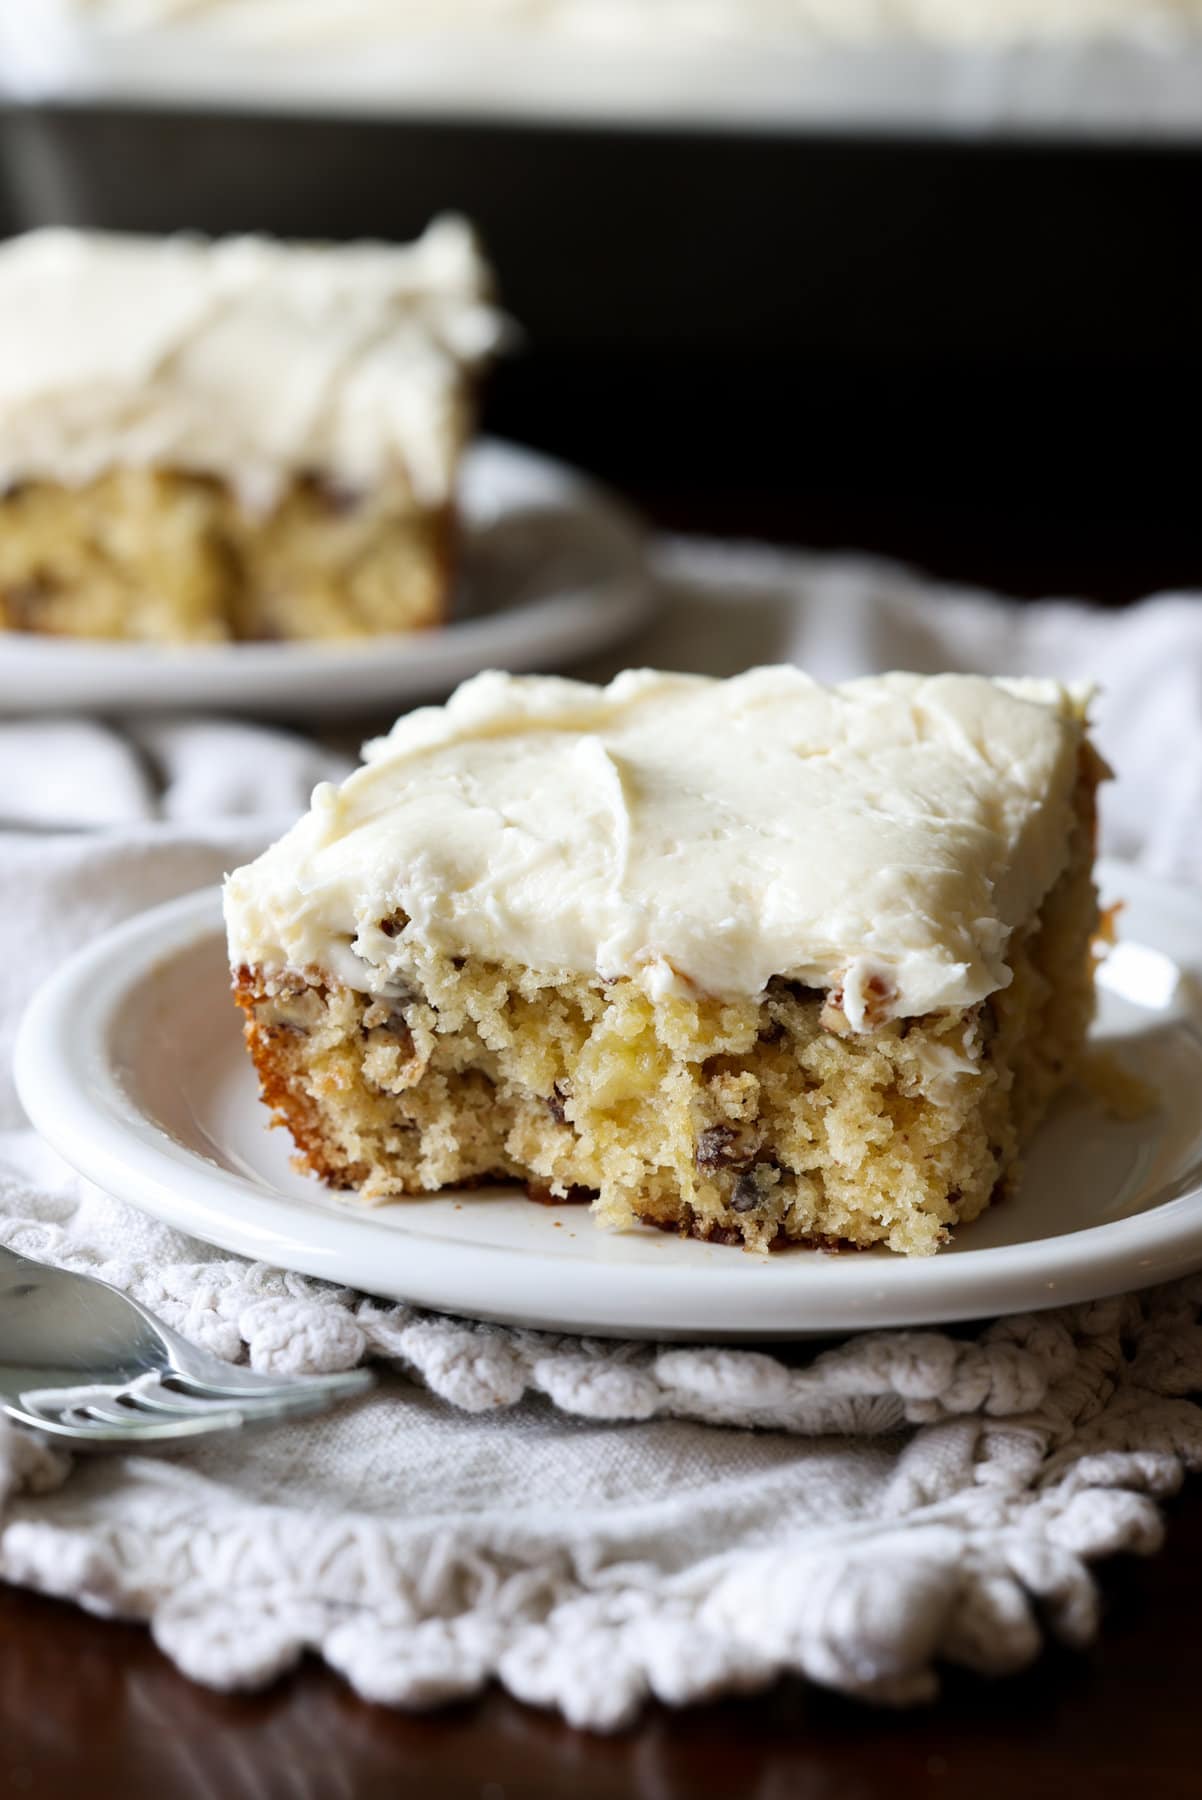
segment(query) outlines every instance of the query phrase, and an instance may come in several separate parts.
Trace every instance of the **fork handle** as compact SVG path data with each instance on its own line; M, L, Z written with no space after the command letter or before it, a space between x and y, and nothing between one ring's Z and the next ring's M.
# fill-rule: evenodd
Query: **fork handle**
M52 1266L32 1259L0 1243L0 1303L10 1300L25 1300L38 1291L53 1272Z
M46 1266L0 1243L0 1267L10 1265L15 1268L24 1267L42 1268Z

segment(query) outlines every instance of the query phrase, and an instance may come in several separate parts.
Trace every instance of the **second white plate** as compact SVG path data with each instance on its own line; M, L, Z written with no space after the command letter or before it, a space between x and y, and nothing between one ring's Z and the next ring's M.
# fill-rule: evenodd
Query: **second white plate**
M452 1192L373 1208L335 1197L291 1168L286 1135L269 1130L230 997L217 894L208 890L154 910L89 945L49 980L23 1022L15 1068L22 1101L40 1132L85 1176L143 1209L220 1247L379 1294L480 1318L579 1332L657 1337L772 1339L970 1318L1088 1299L1165 1280L1202 1266L1202 1051L1193 1016L1196 971L1202 966L1202 898L1113 865L1105 870L1105 898L1125 900L1124 942L1104 985L1096 1038L1132 1063L1159 1094L1159 1111L1121 1124L1081 1097L1065 1100L1034 1145L1020 1193L956 1235L949 1249L929 1259L906 1260L882 1251L834 1256L799 1249L766 1258L640 1229L616 1235L599 1229L585 1208L533 1205L517 1188Z
M253 708L256 713L350 714L373 709L392 711L447 691L486 666L518 671L557 667L620 641L648 618L653 605L640 528L621 504L583 476L556 461L499 441L483 440L466 455L460 486L460 563L450 622L434 630L349 641L175 646L89 641L0 631L0 715L79 709L134 711L182 707Z

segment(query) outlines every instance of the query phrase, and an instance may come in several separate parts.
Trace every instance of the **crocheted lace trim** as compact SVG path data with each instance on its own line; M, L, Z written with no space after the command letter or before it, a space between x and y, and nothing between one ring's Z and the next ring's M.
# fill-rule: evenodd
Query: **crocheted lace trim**
M1163 1530L1156 1502L1202 1463L1202 1412L1186 1397L1202 1388L1202 1277L1138 1295L1000 1322L964 1339L936 1331L871 1333L797 1364L747 1349L673 1347L556 1337L436 1317L235 1259L149 1268L87 1256L54 1225L0 1221L0 1237L15 1249L104 1276L215 1353L279 1373L330 1370L378 1357L459 1409L482 1413L540 1394L564 1413L593 1420L685 1419L808 1435L900 1438L882 1508L803 1542L739 1547L673 1568L603 1561L569 1541L517 1547L496 1524L415 1541L394 1522L356 1515L324 1517L238 1501L179 1464L130 1462L138 1477L116 1517L79 1502L75 1523L46 1523L27 1501L68 1481L69 1461L0 1426L0 1570L7 1579L150 1622L159 1645L191 1677L221 1688L259 1686L313 1650L367 1698L418 1707L472 1692L495 1677L514 1694L595 1729L622 1725L650 1694L675 1704L766 1684L785 1671L893 1704L930 1696L940 1661L1000 1674L1031 1660L1045 1628L1073 1644L1088 1640L1098 1624L1089 1562L1115 1552L1156 1549ZM146 1542L172 1579L160 1592L146 1586Z

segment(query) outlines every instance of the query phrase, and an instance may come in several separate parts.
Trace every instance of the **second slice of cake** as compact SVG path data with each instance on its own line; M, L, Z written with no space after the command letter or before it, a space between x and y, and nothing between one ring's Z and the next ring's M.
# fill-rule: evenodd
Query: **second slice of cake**
M449 586L455 478L473 416L473 373L498 344L502 323L489 302L490 276L465 223L446 217L408 246L286 244L263 238L146 238L60 230L38 231L0 246L0 628L57 635L167 641L355 637L427 627L444 617Z
M550 1198L589 1195L602 1222L622 1227L637 1220L761 1250L794 1241L927 1252L1006 1190L1034 1126L1076 1065L1092 1014L1094 792L1101 767L1086 738L1081 697L1055 684L896 674L825 688L793 668L767 668L726 680L635 671L602 688L553 678L477 676L446 705L404 717L341 788L318 788L309 814L275 846L227 882L226 913L236 991L265 1097L314 1172L373 1201L494 1178L519 1179Z

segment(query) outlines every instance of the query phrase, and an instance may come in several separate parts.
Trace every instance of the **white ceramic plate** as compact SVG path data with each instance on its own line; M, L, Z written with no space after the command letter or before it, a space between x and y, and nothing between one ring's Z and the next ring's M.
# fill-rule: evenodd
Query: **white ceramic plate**
M1117 1123L1084 1098L1065 1101L1038 1137L1020 1193L956 1235L951 1248L929 1259L905 1260L884 1251L834 1256L800 1249L761 1259L732 1248L680 1240L646 1227L617 1235L598 1228L585 1208L534 1205L517 1188L454 1192L372 1208L336 1198L289 1166L289 1142L267 1125L229 994L217 894L208 890L154 910L85 948L48 982L23 1022L16 1063L20 1097L37 1128L84 1176L162 1219L223 1248L380 1294L480 1318L605 1334L766 1339L970 1318L1082 1300L1165 1280L1202 1266L1202 1043L1193 1021L1196 972L1202 967L1202 898L1111 865L1105 872L1106 898L1124 900L1123 943L1104 986L1097 1035L1155 1085L1161 1108L1137 1123Z
M653 602L640 529L621 504L578 473L550 459L499 441L477 443L465 459L460 488L461 540L451 623L432 631L334 644L276 643L173 647L97 642L0 632L0 715L77 709L136 710L188 707L252 708L257 713L349 714L372 709L393 710L450 689L486 666L523 670L557 667L621 640L648 618Z

